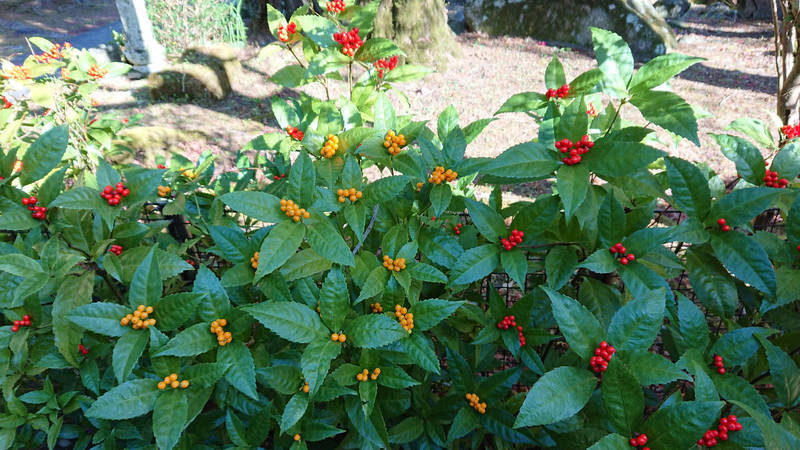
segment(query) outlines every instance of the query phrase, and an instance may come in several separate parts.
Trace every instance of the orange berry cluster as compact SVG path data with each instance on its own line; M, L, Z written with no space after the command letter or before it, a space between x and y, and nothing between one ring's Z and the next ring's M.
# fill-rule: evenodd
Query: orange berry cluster
M158 196L164 198L166 198L170 196L171 191L171 187L167 186L158 186L157 191L158 189Z
M363 194L361 191L359 191L354 188L347 189L337 189L338 201L343 204L348 198L352 203L362 198Z
M398 272L406 267L404 258L398 258L394 260L385 255L383 257L383 266L387 268L388 270Z
M62 44L57 43L52 46L50 50L39 55L34 56L35 60L40 63L48 63L52 61L58 60L66 56L64 51L72 47L69 42L65 42L62 48Z
M259 258L260 252L255 252L253 256L250 258L251 266L253 269L257 269L259 261Z
M293 436L293 440L295 441L299 441L301 440L301 436L300 434L296 434Z
M304 137L304 133L301 131L296 127L287 126L286 130L289 135L296 140L301 141L302 141Z
M434 170L429 178L429 183L439 184L443 181L451 182L457 179L458 173L450 169L445 170L443 166L436 166L435 170Z
M381 304L378 302L370 304L370 307L373 313L383 313L383 309Z
M321 154L324 158L328 158L328 159L332 158L335 154L339 147L339 140L338 136L332 134L328 134L327 139L321 150Z
M181 169L181 174L186 177L192 180L196 179L197 178L197 174L194 170L190 168L191 169Z
M326 8L330 13L335 14L339 13L345 10L346 6L344 0L333 0L326 3Z
M778 171L771 171L767 168L765 177L762 179L767 187L782 188L786 188L790 181L785 178L778 179Z
M310 391L310 387L307 381L305 383L304 381L304 386L301 388L302 392L307 393Z
M362 372L357 374L356 377L358 381L364 382L370 379L374 381L376 380L378 376L381 372L380 368L375 368L371 375L368 369L364 368Z
M3 78L8 79L22 80L29 79L31 74L30 69L20 66L12 66L10 70L3 74Z
M133 329L146 329L150 326L156 324L156 320L152 318L148 319L149 314L153 313L153 306L146 306L142 304L138 306L137 310L132 313L134 314L128 314L123 318L120 321L121 326L126 326L131 323Z
M480 402L480 398L476 394L472 393L467 393L465 396L469 402L470 406L481 414L485 414L486 410L486 402Z
M291 200L281 199L280 202L281 207L281 211L284 211L286 215L296 222L299 222L303 218L309 218L310 214L304 208L300 208L295 202Z
M424 185L424 183L423 182L419 182L417 183L416 184L416 189L418 192L421 191L421 190Z
M406 141L403 134L396 135L394 131L391 130L387 132L383 146L387 149L391 156L395 156L400 153L401 149L406 145Z
M168 386L174 389L181 388L185 389L190 385L189 381L187 380L178 381L178 375L175 373L173 373L168 376L164 378L164 380L158 383L158 390L165 390Z
M345 55L352 57L357 49L363 45L363 42L359 35L359 31L357 27L355 27L347 32L334 33L333 36L334 40L342 46L341 52Z
M296 31L296 25L294 22L290 22L287 26L280 25L278 28L278 37L281 42L289 42L292 36Z
M343 333L335 333L335 332L331 334L331 340L333 341L337 341L343 344L346 340L346 335Z
M103 68L98 67L97 65L93 65L88 69L87 74L91 77L95 79L95 80L103 78L108 72L108 70Z
M407 308L401 306L398 303L395 307L395 315L398 319L403 328L409 333L411 333L414 327L413 314L407 312Z
M224 332L223 327L227 325L227 319L221 318L211 322L210 332L216 334L217 336L218 343L220 346L224 346L233 341L231 332Z

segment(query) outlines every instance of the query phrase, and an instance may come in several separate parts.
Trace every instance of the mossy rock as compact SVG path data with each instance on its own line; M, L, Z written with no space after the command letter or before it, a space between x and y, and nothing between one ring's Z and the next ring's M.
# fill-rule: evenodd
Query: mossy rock
M189 101L194 100L223 100L231 91L231 85L228 77L219 73L210 67L202 64L181 63L169 67L163 71L151 74L148 78L148 87L153 101L180 99Z
M242 72L242 67L240 62L234 49L226 44L218 44L214 45L204 46L190 48L185 50L180 59L181 63L200 64L206 66L215 71L220 78L226 77L230 85L233 85Z
M115 147L126 150L117 152L109 156L113 163L120 164L137 163L146 166L155 166L156 156L163 156L167 158L172 154L181 152L180 144L196 141L207 141L207 136L201 132L175 129L169 127L153 126L130 127L121 131L118 140L114 142Z

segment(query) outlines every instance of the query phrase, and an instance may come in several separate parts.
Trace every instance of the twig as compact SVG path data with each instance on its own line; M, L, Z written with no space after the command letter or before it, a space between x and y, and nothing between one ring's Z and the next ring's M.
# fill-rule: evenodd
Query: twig
M377 216L379 205L376 204L373 209L373 213L369 223L362 237L362 238L352 251L352 254L355 255L360 249L363 244L370 233L373 227Z

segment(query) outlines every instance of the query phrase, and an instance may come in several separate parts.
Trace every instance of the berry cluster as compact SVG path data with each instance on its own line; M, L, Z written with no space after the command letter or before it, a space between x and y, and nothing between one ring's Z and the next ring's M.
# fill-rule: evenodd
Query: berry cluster
M509 251L520 243L521 243L524 237L524 232L520 231L516 229L512 229L510 236L506 239L507 238L501 238L500 241L501 245L503 246L505 250Z
M185 389L189 387L189 381L187 380L178 381L178 375L175 373L173 373L168 376L164 378L164 380L158 383L158 390L165 390L168 386L174 389L181 388Z
M301 440L301 436L300 434L296 434L293 436L293 440L295 441L299 441Z
M626 265L630 262L635 260L635 255L632 253L628 253L625 248L622 244L618 242L608 250L616 257L619 258L619 262L623 265Z
M502 321L497 324L498 329L502 329L507 330L510 326L512 329L516 328L519 338L520 346L525 346L526 340L523 334L523 328L521 325L517 325L515 321L515 316L510 315L504 317Z
M210 332L216 334L218 343L220 346L224 346L233 341L231 332L227 332L223 330L223 327L227 325L227 319L221 318L214 321L212 321L210 327Z
M796 125L786 125L781 128L781 132L785 135L787 139L793 139L800 136L800 124Z
M164 198L166 198L170 196L171 192L171 187L167 186L158 186L157 190L158 192L158 196Z
M400 153L401 149L406 145L406 141L404 135L400 134L396 135L394 131L390 130L386 134L383 146L387 149L391 156L395 156Z
M20 329L18 328L23 326L27 327L31 327L31 323L30 316L26 314L26 315L23 316L22 320L17 320L13 321L13 325L12 325L11 330L12 332L16 332Z
M302 392L307 393L310 391L310 387L307 381L305 381L303 386L301 389Z
M324 158L328 158L328 159L332 158L335 154L339 147L339 140L338 136L332 134L328 134L327 139L321 150L321 154Z
M149 314L153 314L153 307L151 306L139 305L136 311L132 314L128 314L123 318L120 321L121 326L126 326L130 323L133 329L146 329L150 326L156 324L156 320L152 318L148 319Z
M630 446L640 448L641 446L641 450L649 450L649 447L644 447L648 440L647 435L643 433L637 434L629 440Z
M289 135L294 139L298 141L302 141L304 137L304 133L301 131L296 127L294 127L288 126L286 130Z
M422 187L424 186L424 182L417 182L416 184L416 188L417 192L421 191Z
M361 372L356 375L357 380L363 382L368 381L368 379L375 381L381 372L380 368L375 368L371 375L368 369L364 368Z
M577 164L581 161L581 155L588 153L595 143L590 140L589 135L584 135L580 141L573 142L568 139L563 139L555 143L555 147L562 153L568 154L570 155L561 159L563 163L571 166Z
M87 74L95 80L103 78L107 73L108 75L108 70L103 68L101 68L96 65L93 65L88 68Z
M343 203L348 199L349 199L351 203L356 201L362 198L363 194L362 192L357 190L354 188L347 189L337 189L338 202Z
M786 188L789 182L786 178L782 178L778 179L778 172L767 169L765 177L762 179L767 187L782 188Z
M5 96L2 96L2 100L4 105L4 109L8 109L12 107L13 105L12 103L7 100Z
M383 266L387 268L388 270L398 272L401 270L406 268L405 259L403 258L398 258L394 260L384 254L383 259Z
M403 328L409 333L411 333L414 327L413 314L407 312L407 308L401 306L398 303L395 307L395 315L398 319Z
M12 66L7 72L3 73L3 78L7 79L11 79L20 80L30 79L31 74L30 69L25 67L19 66Z
M595 108L595 106L593 103L589 103L589 107L587 110L587 114L592 117L596 117L599 115Z
M545 95L547 99L558 98L564 98L569 95L570 87L569 85L563 85L557 89L548 89Z
M281 42L289 42L292 36L296 31L296 25L294 22L290 22L287 26L280 25L278 28L278 34L277 32L278 37Z
M344 0L332 0L326 3L326 7L327 11L333 14L340 13L345 10L346 6Z
M35 60L39 63L49 63L60 59L66 56L65 51L73 46L68 42L66 42L62 45L57 43L52 46L50 50L39 55L34 56Z
M378 302L370 304L370 307L373 313L383 313L383 309L381 304Z
M714 355L713 362L714 365L717 369L718 374L723 375L727 372L724 366L723 359L721 355Z
M191 180L192 180L196 179L198 175L197 174L192 168L187 168L189 169L181 169L181 174L185 177Z
M103 190L100 195L100 196L106 200L109 205L114 206L119 204L122 198L122 197L126 197L130 194L130 190L124 186L123 182L118 182L114 187L107 185Z
M342 46L341 52L345 55L352 57L357 49L363 45L363 42L359 35L358 27L356 27L347 32L334 33L333 36L334 40Z
M250 258L251 266L253 269L257 269L259 261L260 252L255 252L253 256Z
M40 206L35 206L38 201L39 200L35 197L32 196L28 198L23 198L21 201L23 205L27 206L29 211L31 211L31 216L35 219L44 220L46 216L47 208Z
M89 353L89 349L82 345L84 344L79 344L78 348L80 353L84 355L86 355Z
M462 223L459 223L454 226L453 230L456 235L460 235L460 230L463 225Z
M437 185L444 181L449 182L456 180L458 176L458 173L450 169L445 170L443 166L436 166L434 170L431 174L429 178L429 183L437 184Z
M389 58L382 58L376 61L374 65L377 70L378 78L383 78L384 74L384 70L389 71L393 70L397 65L398 61L398 57L396 55Z
M602 341L599 347L594 350L595 356L591 357L590 362L593 371L597 373L605 372L612 357L616 350L613 346L609 345L606 341Z
M467 393L465 396L469 402L470 406L481 414L485 414L486 410L486 402L480 402L480 398L474 393Z
M728 415L730 416L720 418L718 428L715 430L709 430L705 432L702 438L697 441L697 445L707 447L713 447L717 445L719 441L727 441L729 432L738 431L742 430L742 426L735 415Z
M163 164L158 164L157 167L159 169L167 169L167 167Z
M293 200L280 199L280 207L281 211L284 211L286 215L296 222L300 222L301 218L306 218L306 219L310 217L310 213L305 210L304 208L300 208Z
M123 247L119 245L115 244L112 244L108 250L108 252L114 254L114 255L119 256L123 250Z
M720 228L723 232L727 232L731 230L731 226L727 225L725 218L718 218L717 223Z
M277 181L282 179L286 177L286 176L285 172L284 174L276 175L273 176L273 180L275 180Z
M346 340L346 335L343 333L335 333L335 332L331 334L331 340L333 341L337 341L343 344Z

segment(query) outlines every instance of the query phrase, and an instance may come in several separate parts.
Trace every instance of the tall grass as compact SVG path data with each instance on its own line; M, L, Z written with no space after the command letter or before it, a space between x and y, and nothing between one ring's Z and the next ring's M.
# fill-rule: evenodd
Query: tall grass
M147 0L148 14L153 24L156 39L165 46L168 56L173 57L179 56L184 49L194 46L221 42L232 43L242 43L246 41L246 30L241 17L242 0Z

